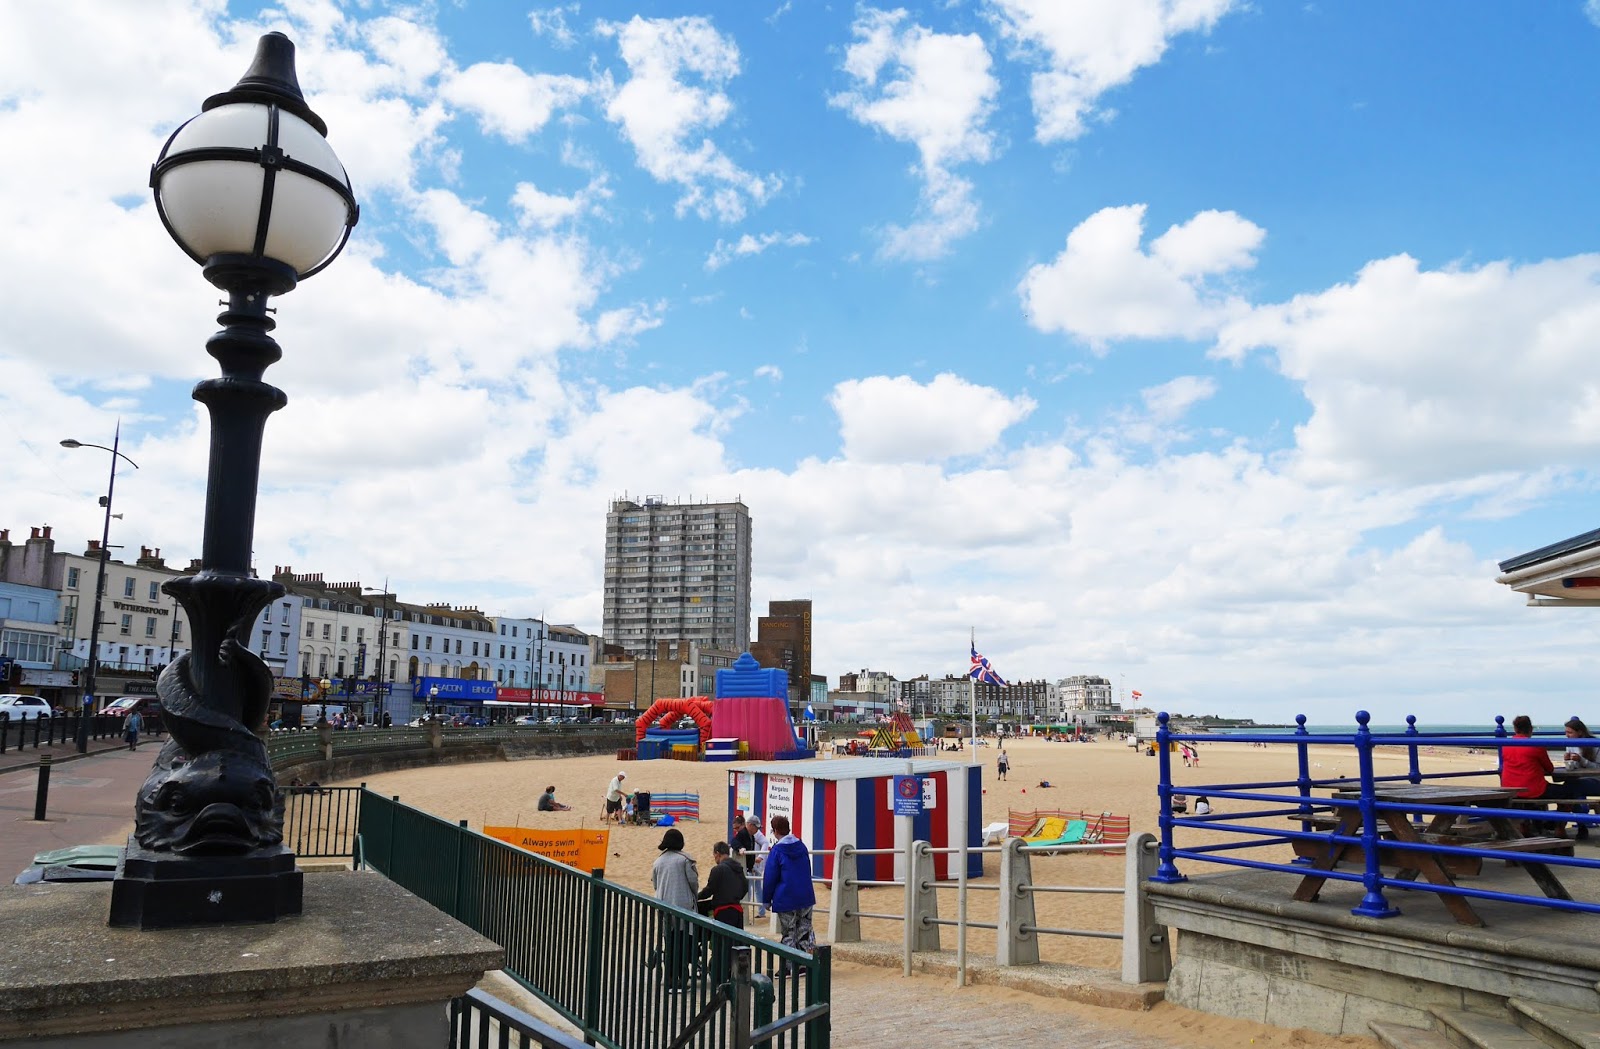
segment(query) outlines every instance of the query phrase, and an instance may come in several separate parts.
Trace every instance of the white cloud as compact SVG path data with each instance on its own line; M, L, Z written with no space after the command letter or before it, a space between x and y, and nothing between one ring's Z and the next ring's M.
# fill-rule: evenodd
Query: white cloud
M679 217L691 210L702 218L715 217L728 223L743 218L749 205L762 205L782 184L776 177L754 175L737 166L705 133L723 124L734 108L723 89L739 72L739 51L732 39L719 34L707 18L647 19L636 16L625 23L601 22L596 31L616 38L620 53L629 70L629 79L609 92L605 113L635 149L640 166L659 181L684 187L676 208Z
M706 270L715 271L736 258L760 254L771 246L801 247L813 243L812 238L800 233L786 234L774 232L757 235L743 234L736 241L728 242L718 239L705 264Z
M1044 68L1032 77L1031 95L1037 123L1036 138L1046 144L1080 137L1102 94L1129 81L1139 69L1159 62L1172 38L1184 33L1209 31L1223 15L1236 6L1236 0L1079 0L1069 3L1058 0L986 0L1001 34L1027 53L1037 53Z
M986 46L976 34L940 34L916 23L906 24L906 12L866 8L851 27L855 40L847 50L843 67L854 82L854 88L834 95L829 101L859 122L918 149L916 170L923 182L919 217L906 227L889 227L883 248L885 258L929 261L946 255L955 241L977 229L980 211L972 198L972 183L951 173L953 166L969 162L984 163L993 158L994 140L986 125L999 90Z
M581 7L579 3L571 3L546 9L532 11L529 15L530 25L535 35L548 37L559 48L571 48L576 42L576 35L569 27L566 20L568 13L575 17L579 14Z
M1215 395L1217 388L1215 381L1207 377L1189 376L1180 376L1165 383L1141 390L1140 394L1147 410L1155 421L1169 422L1180 418L1192 406Z
M1068 236L1065 248L1053 261L1031 267L1018 288L1029 323L1040 331L1069 333L1101 350L1109 340L1128 338L1204 337L1249 308L1245 302L1219 285L1218 278L1251 266L1266 231L1232 212L1203 211L1185 223L1171 227L1145 251L1141 247L1145 205L1104 208L1083 221Z
M975 385L954 374L941 374L925 385L907 376L879 376L837 384L829 399L839 418L844 454L850 460L869 464L934 462L956 456L978 455L994 447L1006 429L1030 415L1036 404L1026 396L1008 397L993 388Z
M769 364L760 366L755 369L753 374L757 377L767 378L774 382L782 381L783 373L779 366Z
M608 311L601 314L596 323L595 332L597 341L603 345L620 340L628 340L646 331L657 328L663 323L664 303L640 304Z
M586 214L598 214L602 208L600 202L609 199L613 193L607 186L607 179L602 175L591 181L587 186L570 196L546 193L530 182L519 183L514 192L511 201L521 227L548 230Z
M1600 359L1595 356L1593 332L1600 329L1600 255L1584 255L1520 265L1504 262L1428 271L1404 254L1368 263L1351 282L1232 318L1219 335L1215 354L1235 361L1253 349L1269 348L1282 375L1300 384L1313 409L1310 419L1296 431L1303 468L1319 477L1421 481L1471 477L1540 467L1591 464L1600 452Z
M1600 28L1600 0L1585 0L1583 9L1586 17L1596 26Z
M476 115L484 130L513 142L523 141L546 125L557 110L574 105L590 91L590 84L583 79L566 75L530 74L511 62L481 62L448 76L441 88L441 98Z

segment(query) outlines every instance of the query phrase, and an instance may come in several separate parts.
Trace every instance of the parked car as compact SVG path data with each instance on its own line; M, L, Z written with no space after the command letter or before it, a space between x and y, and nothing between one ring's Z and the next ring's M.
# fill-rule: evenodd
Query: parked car
M147 733L156 733L162 729L161 720L162 712L158 697L151 695L119 696L104 707L101 713L106 716L121 718L136 710L140 715L143 723L143 730Z
M514 720L514 724L520 726L529 726L541 724L541 719L536 715L522 715Z
M37 696L13 694L0 695L0 714L8 714L11 721L21 721L55 716L56 712L45 700Z

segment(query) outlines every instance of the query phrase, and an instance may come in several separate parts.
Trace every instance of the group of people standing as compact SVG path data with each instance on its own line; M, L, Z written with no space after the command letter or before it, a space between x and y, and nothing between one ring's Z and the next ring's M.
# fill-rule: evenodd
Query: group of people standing
M652 867L652 881L657 899L673 907L700 913L732 928L744 928L744 908L751 895L749 874L759 872L758 918L770 909L777 915L782 944L810 953L815 943L812 916L816 900L811 880L811 864L808 847L792 833L787 817L771 817L772 840L763 835L759 818L735 817L733 843L718 840L712 847L712 865L703 888L700 884L696 861L684 853L685 839L676 826L667 829L658 848L661 854ZM661 958L667 989L678 992L688 989L698 938L691 923L667 920ZM713 979L719 983L727 978L733 943L725 938L713 958Z

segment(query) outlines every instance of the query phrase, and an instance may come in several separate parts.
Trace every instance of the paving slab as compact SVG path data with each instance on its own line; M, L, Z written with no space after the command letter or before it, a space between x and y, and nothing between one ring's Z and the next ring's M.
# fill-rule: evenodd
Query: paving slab
M38 779L36 771L23 770L0 775L0 884L10 882L39 852L81 844L121 844L132 831L135 795L147 775L160 747L142 744L136 752L120 747L53 764L45 822L33 820Z

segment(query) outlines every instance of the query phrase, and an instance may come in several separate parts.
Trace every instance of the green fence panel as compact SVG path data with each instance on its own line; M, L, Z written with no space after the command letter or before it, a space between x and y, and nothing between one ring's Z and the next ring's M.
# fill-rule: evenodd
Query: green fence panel
M752 948L752 972L770 975L775 985L775 1020L828 1000L830 979L828 954L807 955L730 926L661 904L651 897L522 850L367 791L360 808L360 830L368 865L500 945L506 951L505 971L599 1044L615 1049L664 1049L678 1040L710 1005L730 975L732 948L742 945ZM696 1049L725 1049L734 1044L731 1007L724 1002L686 1043ZM824 1018L773 1038L772 1049L828 1049L830 1023Z

